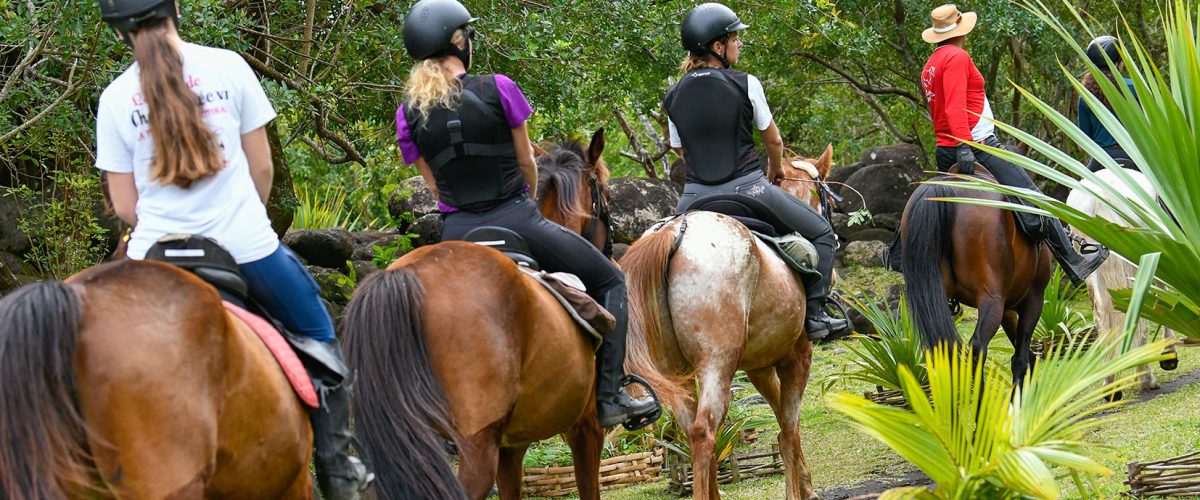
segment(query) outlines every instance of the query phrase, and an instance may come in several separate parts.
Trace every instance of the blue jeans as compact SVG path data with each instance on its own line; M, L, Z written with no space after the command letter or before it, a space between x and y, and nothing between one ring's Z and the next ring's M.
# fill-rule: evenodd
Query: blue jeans
M291 250L280 244L276 251L267 257L253 262L239 265L239 269L246 279L251 297L284 325L292 333L312 338L319 341L330 343L336 340L332 321L319 295L319 285Z

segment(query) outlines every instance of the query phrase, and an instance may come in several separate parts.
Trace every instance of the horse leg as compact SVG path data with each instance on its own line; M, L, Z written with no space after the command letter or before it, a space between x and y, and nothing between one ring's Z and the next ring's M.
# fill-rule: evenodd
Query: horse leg
M589 409L585 411L585 416L563 436L571 448L577 488L581 500L595 500L600 498L599 472L600 464L600 456L604 436L603 431L598 422L596 412L589 404Z
M780 411L780 382L774 365L766 368L746 371L748 378L752 384L768 404L777 416Z
M280 498L287 500L308 500L315 497L312 472L306 467L298 473L293 483L289 488Z
M690 429L689 436L694 476L694 497L698 499L719 499L717 483L718 460L715 454L715 436L726 415L728 408L732 378L736 369L736 359L725 359L703 365L699 371L700 393L696 414Z
M1044 297L1044 289L1034 287L1018 307L1016 328L1014 332L1008 332L1010 341L1015 349L1011 361L1011 366L1014 383L1020 388L1032 363L1032 352L1030 348L1033 333L1040 318Z
M986 361L988 345L1000 327L1005 315L1005 309L1004 298L999 296L986 296L981 299L977 310L979 318L971 340L973 360L976 366Z
M528 448L528 444L523 446L500 448L499 453L499 465L497 477L499 495L502 500L521 499L523 474L523 458Z
M491 491L496 479L499 456L499 433L498 424L486 428L468 437L464 438L459 453L460 458L459 479L462 484L468 498L479 500L486 498Z
M1148 364L1144 364L1137 368L1138 374L1139 390L1144 392L1159 389L1160 387L1153 372ZM1139 319L1135 328L1135 338L1134 342L1136 346L1141 346L1145 344L1147 339L1148 323L1145 319Z
M1175 370L1178 366L1179 361L1175 343L1173 342L1163 350L1163 354L1169 354L1170 358L1160 361L1160 368L1166 371L1170 371ZM1174 341L1175 337L1174 331L1170 328L1162 327L1163 335L1164 338Z
M785 468L786 496L787 500L804 500L818 497L812 486L811 474L803 454L799 433L799 424L802 400L808 382L812 359L812 343L803 338L796 342L791 356L776 364L776 370L779 382L779 405L776 409L777 420L780 427L778 440Z

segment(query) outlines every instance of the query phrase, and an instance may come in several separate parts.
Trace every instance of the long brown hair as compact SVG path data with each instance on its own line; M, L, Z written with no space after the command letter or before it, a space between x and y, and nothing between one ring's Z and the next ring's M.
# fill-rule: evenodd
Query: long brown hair
M150 178L161 183L186 188L193 182L207 177L221 170L225 163L215 137L203 119L203 109L197 97L184 80L182 59L167 37L170 20L159 18L142 25L130 32L135 58L139 65L141 89L149 110L150 131L155 145L155 153L151 161Z

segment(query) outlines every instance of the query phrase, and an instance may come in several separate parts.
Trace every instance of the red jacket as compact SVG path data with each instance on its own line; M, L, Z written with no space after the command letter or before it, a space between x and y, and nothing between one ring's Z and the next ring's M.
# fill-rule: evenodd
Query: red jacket
M936 48L925 65L920 79L929 104L938 146L957 146L960 142L954 138L970 139L980 141L994 134L994 126L991 121L979 117L992 118L991 106L984 92L985 80L965 50L954 45L944 45Z

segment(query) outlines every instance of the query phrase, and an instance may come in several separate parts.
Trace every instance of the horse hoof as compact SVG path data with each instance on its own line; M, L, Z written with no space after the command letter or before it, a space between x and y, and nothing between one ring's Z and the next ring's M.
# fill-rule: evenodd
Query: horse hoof
M1161 369L1167 371L1171 371L1175 370L1178 366L1179 362L1177 354L1171 353L1172 357L1167 359L1161 360L1159 364Z
M1105 398L1110 402L1115 402L1123 400L1123 391L1116 391Z

